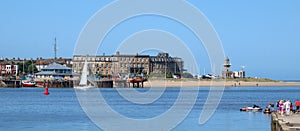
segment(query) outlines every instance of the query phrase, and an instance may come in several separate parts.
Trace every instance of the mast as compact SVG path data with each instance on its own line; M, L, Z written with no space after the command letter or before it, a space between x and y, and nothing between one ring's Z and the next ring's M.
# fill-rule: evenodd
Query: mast
M25 70L24 63L25 57L23 60L23 70L22 68L23 72L23 76L25 73L25 72L24 68Z
M56 43L57 45L56 40L56 36L54 39L54 62L56 62L57 56L57 46Z
M32 75L34 75L34 71L33 64L33 60L31 58L31 65L32 71Z

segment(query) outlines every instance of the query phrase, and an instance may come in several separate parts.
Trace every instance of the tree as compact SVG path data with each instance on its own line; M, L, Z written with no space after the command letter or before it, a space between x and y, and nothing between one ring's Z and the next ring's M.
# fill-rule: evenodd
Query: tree
M22 62L18 63L18 65L20 73L24 74L23 73L23 71L26 75L28 73L32 73L28 71L30 70L28 70L30 66L33 62L31 61L25 61L27 62Z
M23 68L23 63L18 63L17 66L18 64L19 74L22 74L24 69Z
M27 73L37 73L38 71L35 64L31 63L33 64L28 65L27 71L29 72Z
M166 78L173 78L173 73L171 72L167 72L166 74Z

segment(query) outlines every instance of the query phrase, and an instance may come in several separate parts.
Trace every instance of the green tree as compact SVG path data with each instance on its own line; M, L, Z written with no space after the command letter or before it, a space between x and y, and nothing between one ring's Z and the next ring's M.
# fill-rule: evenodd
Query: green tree
M166 74L166 78L173 78L173 73L171 72L167 72Z
M37 73L38 71L35 64L31 63L33 64L28 65L27 69L27 73L33 74L31 73Z
M22 74L24 69L23 68L23 63L18 63L17 66L18 64L19 74Z
M34 70L34 73L38 72L37 68L36 67L36 66L33 61L28 61L24 62L21 62L17 63L19 71L19 74L23 74L24 71L24 74L29 74L27 73L31 74Z

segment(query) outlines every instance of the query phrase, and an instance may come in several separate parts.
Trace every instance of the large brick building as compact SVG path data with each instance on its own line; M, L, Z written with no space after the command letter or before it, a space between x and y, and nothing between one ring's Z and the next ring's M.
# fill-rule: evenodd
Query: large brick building
M137 74L144 73L142 74L159 73L169 72L174 73L182 73L183 69L183 61L181 58L175 57L170 57L168 53L160 53L156 56L144 55L135 54L137 55L123 55L119 53L121 52L117 52L116 54L109 56L101 55L103 56L89 56L77 55L73 56L73 71L76 73L81 73L85 60L87 60L90 71L94 74L112 75L119 74L124 74L135 73Z

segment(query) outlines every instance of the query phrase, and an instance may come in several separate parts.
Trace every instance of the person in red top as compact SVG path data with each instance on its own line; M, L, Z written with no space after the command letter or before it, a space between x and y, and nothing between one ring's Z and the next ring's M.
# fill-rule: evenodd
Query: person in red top
M296 112L299 112L300 102L298 99L297 99L295 103L296 108Z

